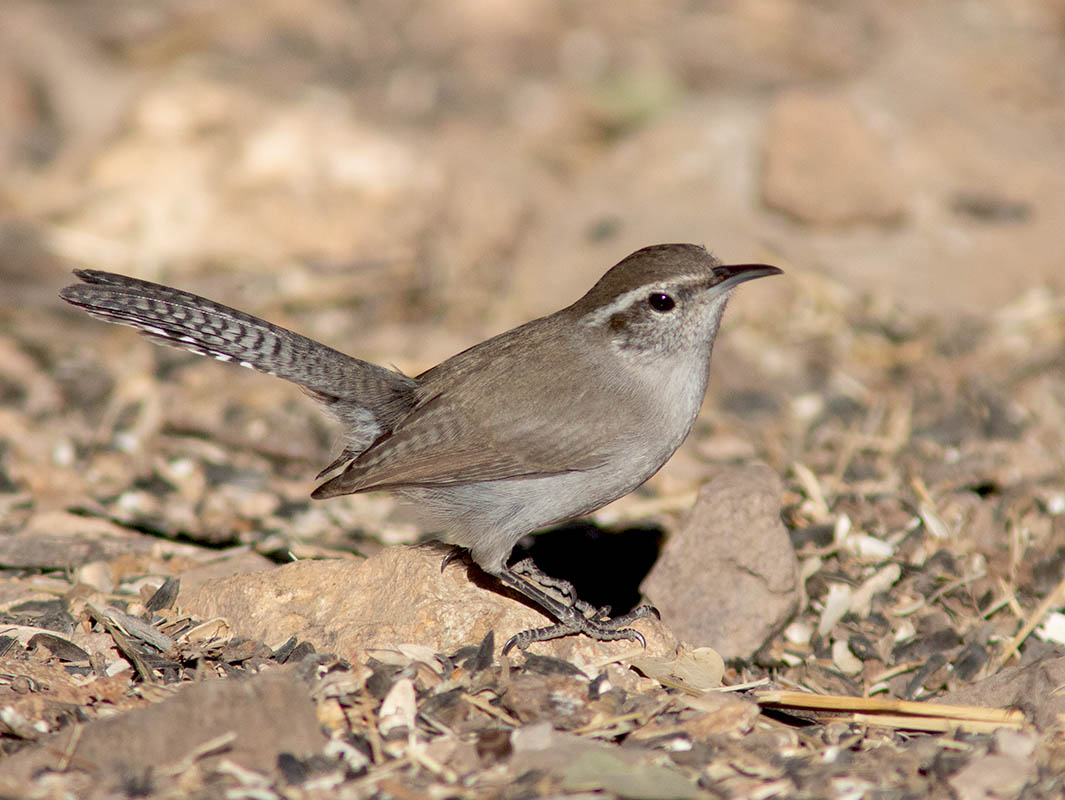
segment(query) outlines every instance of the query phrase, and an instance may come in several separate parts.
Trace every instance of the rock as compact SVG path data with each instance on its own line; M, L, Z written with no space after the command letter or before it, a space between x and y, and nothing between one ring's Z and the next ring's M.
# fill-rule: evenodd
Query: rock
M1020 709L1030 721L1043 730L1059 724L1065 717L1065 697L1058 689L1065 684L1065 657L1046 659L1029 665L1008 667L993 675L964 688L937 697L931 702Z
M850 105L838 97L791 91L778 98L769 113L763 180L763 196L768 205L806 222L818 224L840 224L858 222L890 222L901 218L903 190L897 179L891 153L884 143L861 119Z
M991 754L973 760L947 780L959 800L994 800L998 798L1018 797L1025 786L1035 775L1037 767L1033 760L997 754Z
M518 728L512 735L513 756L510 763L513 773L523 775L528 773L552 775L559 780L566 792L587 792L586 796L598 796L599 792L646 800L678 800L703 796L698 788L678 771L661 765L655 750L637 747L611 748L590 738L554 730L547 720Z
M192 594L203 585L210 581L242 574L273 570L276 565L264 556L251 550L239 546L219 553L218 557L202 565L183 570L179 574L181 592L187 595Z
M390 547L361 562L346 560L299 561L267 571L216 579L179 595L178 607L200 618L226 617L234 634L276 644L293 635L313 643L318 649L359 661L367 648L389 648L413 642L447 654L465 646L479 643L490 630L495 630L497 651L514 632L552 624L552 620L514 596L497 591L498 584L475 567L457 561L441 572L441 547ZM634 641L596 642L584 636L570 636L533 645L531 650L581 664L601 663L617 655L643 651ZM672 656L679 650L675 638L657 619L638 620L634 625L647 639L647 655Z
M640 588L659 610L663 620L685 641L714 647L725 659L749 657L776 631L784 625L797 608L799 596L798 561L780 517L781 481L766 466L753 466L723 474L703 487L684 527L668 539L660 557Z
M327 740L319 728L315 705L305 684L299 680L296 668L281 667L243 680L210 680L186 685L165 701L83 725L70 725L43 742L45 746L24 750L5 760L3 790L15 787L43 769L54 769L58 754L63 754L71 770L88 770L98 786L115 785L134 776L152 776L155 791L164 788L157 784L175 776L203 758L223 757L245 768L270 774L282 752L302 755L321 752ZM213 740L217 745L208 752L198 751Z

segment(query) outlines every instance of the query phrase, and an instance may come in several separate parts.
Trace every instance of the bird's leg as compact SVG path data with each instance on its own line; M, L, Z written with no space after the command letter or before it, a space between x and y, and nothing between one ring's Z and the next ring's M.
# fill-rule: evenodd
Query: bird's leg
M568 604L575 607L583 614L594 619L608 619L611 606L596 607L580 599L577 594L575 588L571 582L546 575L535 564L532 558L526 558L512 565L510 569L515 574L532 582L545 589L553 590L565 598Z
M548 576L539 569L531 558L526 558L509 567L515 574L530 581L542 589L553 590L563 597L566 604L574 607L587 617L600 621L608 621L611 606L596 607L582 600L577 596L575 588L570 582ZM442 573L451 562L463 559L469 555L468 549L456 545L451 547L442 559L441 571Z
M579 599L571 582L549 576L539 570L531 558L526 558L509 567L515 574L530 581L542 589L553 590L563 597L566 604L574 607L587 617L600 621L608 621L611 608L608 606L597 607ZM454 561L461 560L469 555L468 549L456 545L451 547L442 559L441 573Z
M642 634L631 628L623 627L640 618L659 614L652 606L645 604L624 615L611 619L599 616L597 609L582 601L566 603L547 593L542 586L506 566L498 575L501 582L529 599L558 620L558 624L519 632L507 641L503 649L504 655L516 645L523 650L534 642L544 641L580 632L599 641L626 639L636 641L646 648L646 642ZM577 602L590 611L582 611Z

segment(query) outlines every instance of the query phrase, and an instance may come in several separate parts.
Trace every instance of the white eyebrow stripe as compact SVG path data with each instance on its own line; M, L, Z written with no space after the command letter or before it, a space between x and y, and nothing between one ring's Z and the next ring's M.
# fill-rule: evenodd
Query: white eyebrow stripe
M655 284L651 283L631 290L621 295L608 305L599 309L585 317L584 323L590 326L596 326L602 324L615 314L632 306L634 302L643 300L649 294L659 292L669 294L677 290L708 283L708 276L704 274L687 275L677 276L668 281Z

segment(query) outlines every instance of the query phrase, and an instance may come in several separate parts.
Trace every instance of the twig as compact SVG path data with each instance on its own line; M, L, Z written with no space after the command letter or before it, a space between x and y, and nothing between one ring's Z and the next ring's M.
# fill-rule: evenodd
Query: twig
M1000 668L1011 658L1015 655L1020 645L1031 633L1049 612L1053 608L1065 602L1065 577L1060 583L1048 594L1026 621L1019 631L1011 640L997 661Z
M744 683L717 687L707 690L709 692L716 692L720 693L744 691L753 688L770 683L770 678L763 678Z
M520 727L520 722L516 719L500 709L493 706L489 703L477 697L466 692L462 692L461 698L477 708L507 724L516 727Z
M194 747L179 760L163 770L164 774L171 776L176 776L182 774L192 767L195 762L204 757L227 749L232 742L236 740L238 734L234 731L228 731Z
M937 601L941 596L953 590L976 580L986 577L986 572L980 572L972 575L959 578L944 585L934 592L927 600L927 604L930 605Z
M57 771L62 772L66 771L75 752L83 731L83 725L75 723L72 730L70 738L57 765Z
M967 733L992 733L997 729L1003 727L1020 728L1022 723L1017 721L962 720L954 718L937 718L856 713L849 718L855 723L900 729L916 730L928 732L946 732L959 731Z
M1025 720L1021 711L975 706L970 706L890 699L880 699L851 696L820 695L789 691L766 691L755 693L756 700L761 704L814 710L845 711L903 715L946 719L995 722L1020 725Z
M896 665L868 679L869 683L873 684L888 680L900 674L912 671L922 666L923 662L919 661L913 661Z

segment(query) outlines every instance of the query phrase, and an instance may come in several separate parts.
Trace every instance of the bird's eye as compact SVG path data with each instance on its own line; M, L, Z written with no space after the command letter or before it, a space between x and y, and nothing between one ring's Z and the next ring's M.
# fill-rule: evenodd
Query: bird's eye
M661 313L667 312L671 310L675 307L675 301L670 295L663 293L657 292L649 295L647 301L650 307L654 310Z

